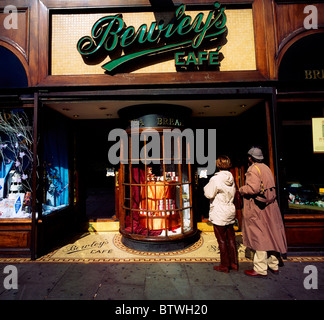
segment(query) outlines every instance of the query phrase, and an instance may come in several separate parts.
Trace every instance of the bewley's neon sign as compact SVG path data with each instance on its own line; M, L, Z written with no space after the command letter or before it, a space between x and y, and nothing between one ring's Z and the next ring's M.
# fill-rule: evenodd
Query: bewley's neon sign
M121 14L110 16L106 16L98 20L93 26L91 32L91 36L85 36L80 39L77 44L77 49L82 56L89 58L105 50L105 54L113 56L112 53L119 47L128 52L128 47L133 49L131 52L112 59L101 67L109 72L113 71L120 66L137 58L187 49L191 47L194 51L189 53L187 61L178 59L183 53L176 54L176 64L182 65L190 63L201 64L204 60L208 60L208 55L206 52L198 54L198 60L194 52L202 48L206 41L210 42L216 40L226 32L226 23L225 8L216 2L213 9L208 14L204 21L204 13L198 13L194 19L184 13L186 9L185 5L180 5L171 21L166 25L162 19L160 22L152 22L150 26L143 24L136 30L132 25L127 28ZM213 53L209 63L214 64L219 64L218 57L219 51L221 47L217 47L217 51Z

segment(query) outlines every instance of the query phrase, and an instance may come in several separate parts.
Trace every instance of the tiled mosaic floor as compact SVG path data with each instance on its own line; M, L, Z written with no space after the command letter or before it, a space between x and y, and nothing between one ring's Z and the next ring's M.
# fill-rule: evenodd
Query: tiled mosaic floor
M168 252L154 252L140 251L128 248L122 242L122 235L118 232L90 232L81 234L72 241L64 246L37 259L35 262L78 263L98 263L102 262L109 263L136 263L173 262L184 263L219 262L220 260L218 245L213 232L201 232L199 240L185 249ZM240 262L251 261L251 252L242 245L242 237L239 233L237 236L237 245ZM288 257L286 261L296 262L299 261L311 261L324 262L324 257L320 256L312 257L305 256L301 257ZM34 262L27 258L0 258L0 262L9 263L13 263Z

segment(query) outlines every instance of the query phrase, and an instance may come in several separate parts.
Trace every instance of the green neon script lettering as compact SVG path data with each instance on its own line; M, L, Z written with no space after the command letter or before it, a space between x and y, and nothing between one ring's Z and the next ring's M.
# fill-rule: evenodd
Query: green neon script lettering
M185 5L181 5L176 11L170 23L165 24L163 20L159 22L152 22L150 26L143 24L137 30L132 26L126 28L121 14L101 18L93 26L91 32L91 37L85 36L80 39L77 44L77 49L81 55L89 57L98 51L104 49L109 53L114 51L117 47L126 48L129 46L139 44L139 51L136 47L136 51L122 56L110 61L102 66L106 71L111 71L125 63L139 57L163 53L180 49L191 47L195 49L201 46L205 39L212 40L216 39L226 31L226 22L225 9L220 7L220 3L214 3L215 11L210 11L205 21L203 21L204 13L198 13L192 22L191 17L185 15ZM146 48L140 49L140 46L145 44ZM189 57L189 62L193 61L193 57ZM191 40L188 36L193 33ZM153 44L158 46L152 48ZM147 48L149 44L151 48Z
M136 58L147 55L169 51L178 49L191 43L191 40L178 44L168 45L161 48L155 48L141 51L126 55L111 61L103 65L102 68L108 71L111 71L122 64Z
M91 32L91 37L85 36L80 39L77 44L77 48L80 54L87 56L89 56L95 53L101 49L104 44L106 50L110 51L115 49L118 43L118 39L117 34L123 29L124 23L120 15L119 15L100 18L94 25ZM117 25L117 30L113 31L113 27Z

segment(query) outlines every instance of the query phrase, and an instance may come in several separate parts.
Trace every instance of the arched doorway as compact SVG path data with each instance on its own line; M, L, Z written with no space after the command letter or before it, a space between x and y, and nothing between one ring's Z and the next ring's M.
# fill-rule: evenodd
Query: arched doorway
M288 245L290 249L303 250L307 248L324 248L324 230L323 226L324 216L324 164L324 90L324 28L300 33L286 42L280 53L278 61L278 83L277 108L280 125L280 154L282 195L285 203L284 210Z
M299 35L290 40L282 49L279 56L278 61L279 66L278 71L278 77L279 81L291 81L295 82L313 80L324 80L324 71L322 72L324 68L324 30L319 29L315 32L306 32Z
M19 88L28 87L28 80L26 72L23 65L15 54L8 49L3 46L0 46L0 88Z

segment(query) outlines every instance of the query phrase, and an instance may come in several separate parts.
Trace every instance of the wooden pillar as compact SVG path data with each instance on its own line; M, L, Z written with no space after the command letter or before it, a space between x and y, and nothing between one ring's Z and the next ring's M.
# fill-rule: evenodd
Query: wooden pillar
M274 164L274 160L273 145L272 136L271 121L270 104L268 100L265 101L266 117L267 132L268 140L268 144L269 162L269 166L271 170L275 177Z
M43 178L43 142L42 117L40 97L39 93L35 91L34 96L34 107L33 130L33 160L32 183L32 224L31 247L31 259L34 260L37 258L37 253L39 253L42 248L42 230L39 229L42 224L42 211L44 183Z
M34 105L33 128L33 158L32 181L32 219L31 242L31 259L34 260L36 259L36 251L37 245L36 247L37 237L37 224L36 220L37 204L37 176L38 150L37 146L38 142L38 115L39 99L37 91L34 95Z
M274 87L272 90L272 95L271 99L267 100L265 104L266 112L267 129L268 135L269 161L269 165L274 175L277 189L277 199L280 209L282 201L281 189L281 181L282 177L280 177L279 162L279 151L280 147L279 130L279 124L277 106L276 94L276 90Z

